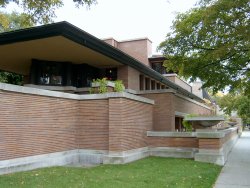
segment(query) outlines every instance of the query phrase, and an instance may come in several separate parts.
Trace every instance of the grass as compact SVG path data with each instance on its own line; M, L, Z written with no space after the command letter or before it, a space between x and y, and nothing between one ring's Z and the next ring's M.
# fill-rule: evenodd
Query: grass
M153 187L160 188L167 187L171 188L175 187L180 188L209 188L213 187L217 177L221 170L220 166L212 164L197 162L187 159L162 158L158 157L151 157L131 163L122 165L101 165L96 167L90 168L64 167L56 167L39 169L31 171L17 173L0 176L0 188L38 188L42 187L51 188L78 188L82 187L93 188L140 188Z

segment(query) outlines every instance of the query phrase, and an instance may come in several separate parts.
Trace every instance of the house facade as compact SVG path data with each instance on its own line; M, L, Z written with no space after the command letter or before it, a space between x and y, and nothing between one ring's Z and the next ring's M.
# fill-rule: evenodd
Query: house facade
M204 93L199 87L193 87L171 72L167 73L162 66L165 57L152 55L151 41L146 38L123 41L117 41L112 38L101 40L66 22L61 22L52 24L0 34L0 69L24 75L23 87L0 83L0 140L0 173L6 173L40 167L76 163L86 164L91 163L125 163L151 155L194 158L202 161L206 161L201 151L207 149L213 151L218 150L218 155L213 155L211 162L222 164L227 160L221 154L221 148L225 146L230 147L233 142L227 142L236 139L237 132L236 128L217 137L201 136L202 134L189 133L183 132L182 119L187 114L212 114L214 110L203 101ZM105 77L111 81L122 80L126 90L120 93L89 94L92 80ZM211 145L211 139L215 139Z

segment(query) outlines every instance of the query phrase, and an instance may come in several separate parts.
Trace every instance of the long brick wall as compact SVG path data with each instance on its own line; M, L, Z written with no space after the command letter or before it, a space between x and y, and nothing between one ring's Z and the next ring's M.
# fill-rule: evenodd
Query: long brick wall
M69 99L58 97L41 96L16 92L11 92L0 90L0 160L4 160L57 152L78 149L82 149L120 151L124 151L148 146L147 145L146 138L146 130L152 130L152 104L126 98L111 98L84 100Z

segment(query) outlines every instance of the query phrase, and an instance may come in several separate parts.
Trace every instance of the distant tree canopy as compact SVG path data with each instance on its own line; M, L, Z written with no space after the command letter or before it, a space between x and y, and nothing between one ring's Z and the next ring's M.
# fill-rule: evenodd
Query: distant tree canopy
M232 110L233 111L237 111L237 114L242 118L245 123L249 123L250 125L250 98L244 95L240 94L232 94L228 93L230 94L224 95L223 97L219 97L218 96L217 101L220 107L226 114L231 115Z
M204 82L203 87L211 88L215 92L226 88L232 91L240 89L246 94L250 96L250 10L250 4L249 0L203 0L199 2L198 6L185 13L182 13L178 15L173 23L171 32L167 34L165 41L160 44L159 50L163 52L167 58L167 63L164 64L169 70L178 71L180 75L189 78L193 81L199 79Z
M28 18L27 20L27 15L23 13L19 13L15 12L8 14L9 13L0 12L0 33L2 32L9 31L17 29L25 28L30 27L35 25L35 23L31 22ZM21 85L23 80L23 76L21 75L0 70L0 82L13 84L17 85Z
M13 12L8 14L0 11L0 32L10 31L13 30L25 28L30 27L35 25L35 23L28 19L28 15L24 14L25 13L21 13Z
M55 10L63 6L63 0L0 0L0 8L4 9L5 8L11 3L16 3L21 9L22 7L23 12L26 16L26 18L29 22L34 23L38 23L43 24L52 22L53 18L57 15L55 15ZM73 1L77 7L85 5L88 7L93 4L96 3L96 0L73 0ZM1 13L0 16L1 18Z

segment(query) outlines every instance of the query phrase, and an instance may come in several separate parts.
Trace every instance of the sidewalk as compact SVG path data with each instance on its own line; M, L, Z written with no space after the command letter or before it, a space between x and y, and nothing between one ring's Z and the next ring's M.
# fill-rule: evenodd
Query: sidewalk
M215 187L216 188L245 188L250 187L250 131L244 131L239 139L233 148L224 167L223 168L216 182Z

